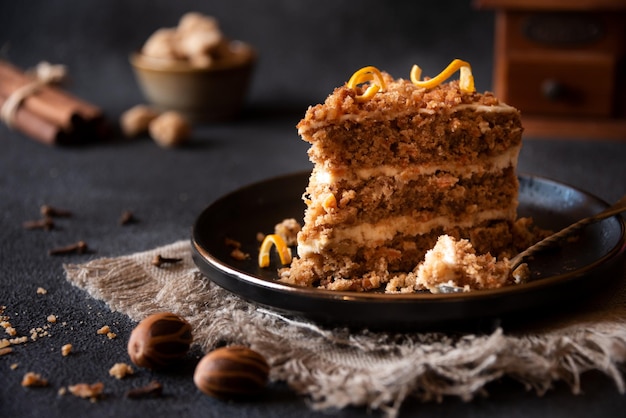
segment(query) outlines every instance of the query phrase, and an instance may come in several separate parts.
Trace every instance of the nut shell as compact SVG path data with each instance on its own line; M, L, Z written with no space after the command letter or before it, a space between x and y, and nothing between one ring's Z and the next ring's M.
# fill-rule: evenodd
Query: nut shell
M165 368L186 355L193 340L191 325L181 316L168 312L164 312L150 315L140 322L132 332L128 344L128 353L132 362L138 366L153 369Z
M265 389L268 379L270 367L264 357L255 351L243 346L230 346L217 349L205 355L197 365L194 374L194 382L200 391L210 396L222 399L235 399L257 395Z

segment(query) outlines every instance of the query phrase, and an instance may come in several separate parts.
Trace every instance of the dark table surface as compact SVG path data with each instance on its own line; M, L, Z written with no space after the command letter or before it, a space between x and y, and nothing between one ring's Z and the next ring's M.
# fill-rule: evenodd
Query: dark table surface
M277 417L368 416L376 414L357 407L339 411L311 411L303 398L296 396L280 383L273 384L265 397L257 402L224 403L202 395L194 386L190 376L201 353L193 351L180 371L158 376L164 387L164 398L135 401L123 397L127 389L149 381L157 375L141 369L133 378L119 381L107 375L111 364L127 360L126 343L135 323L66 282L62 263L79 263L100 257L125 255L189 238L194 220L206 206L219 197L242 186L271 177L312 168L306 154L307 144L299 139L295 127L309 104L319 101L345 76L346 69L365 64L362 59L385 58L383 53L345 55L339 74L320 71L313 85L286 76L285 56L267 48L264 56L279 61L279 65L261 64L248 107L238 120L228 123L195 126L190 144L179 149L161 149L147 138L127 142L116 134L111 141L76 147L47 147L0 125L0 303L19 335L29 336L31 329L47 325L46 317L52 313L59 319L46 336L14 347L13 353L0 357L0 417L126 417L151 415L155 417ZM142 100L123 55L131 48L123 42L134 18L110 11L115 7L121 9L128 2L110 2L109 8L66 26L61 19L47 21L45 16L61 16L61 9L40 2L41 11L18 2L3 5L5 13L1 17L0 42L12 41L12 49L0 51L21 66L33 65L41 58L61 60L75 70L71 91L101 106L113 124L121 111ZM558 382L542 397L505 378L487 386L488 395L467 403L451 397L440 403L420 404L410 401L403 407L401 416L474 417L591 417L623 416L626 399L609 379L595 372L583 375L582 393L574 396L566 384ZM520 156L519 171L545 176L590 192L607 201L614 201L626 193L626 142L610 141L527 138ZM473 36L457 35L459 43L483 39L476 45L463 45L478 62L479 74L489 70L490 31L478 36L476 30L490 26L492 15L454 20ZM24 230L22 222L38 218L42 203L72 210L74 217L57 221L58 228L51 231ZM57 396L57 388L78 382L104 381L105 397L94 404L73 396ZM170 24L193 5L178 1L168 20L149 15L141 31L132 32L134 45L158 25ZM119 32L112 31L98 46L102 54L91 53L73 31L84 29L85 37L101 37L105 22L113 22L119 16ZM47 250L83 239L95 252L91 254L50 257ZM19 384L25 372L36 371L51 380L49 388L24 388ZM28 17L49 29L50 37L38 38L16 22ZM322 62L316 54L328 50L321 47L293 63L311 70L310 63ZM140 222L122 227L117 223L124 210L131 210ZM446 63L455 52L448 50L442 59L431 56L432 49L423 45L427 62ZM86 14L81 2L67 1L63 14ZM97 338L96 330L107 323L117 335L116 339ZM271 13L241 1L252 8L247 11L267 23ZM272 1L284 13L308 16L280 1ZM74 354L62 358L59 348L69 341L74 345ZM351 2L336 2L343 17L350 16ZM301 96L283 94L283 88L308 88ZM234 13L226 23L227 28L237 27L243 17ZM252 27L238 26L245 37L253 37ZM387 51L370 42L363 49L369 51ZM271 35L286 28L265 25ZM261 30L257 43L270 42ZM479 80L479 88L489 88L485 77ZM390 48L389 56L402 56L397 49ZM383 7L381 13L402 14ZM40 286L48 291L44 296L36 293ZM443 50L454 42L439 42ZM328 30L350 32L332 25ZM136 17L140 3L132 2ZM313 16L321 11L310 4ZM411 57L401 67L410 68ZM366 19L382 16L368 13ZM163 10L171 6L157 2ZM466 5L459 13L469 13ZM403 37L399 30L392 36Z

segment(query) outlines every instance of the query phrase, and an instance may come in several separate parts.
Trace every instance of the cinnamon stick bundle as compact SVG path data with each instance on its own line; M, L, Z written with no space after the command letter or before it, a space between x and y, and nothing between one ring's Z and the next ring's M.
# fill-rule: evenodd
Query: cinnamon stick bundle
M46 84L41 86L22 100L17 109L12 120L12 127L34 139L50 145L62 145L82 143L100 139L105 135L105 127L103 113L97 106L74 96L53 85ZM0 109L15 91L35 81L34 77L28 75L8 62L0 60Z

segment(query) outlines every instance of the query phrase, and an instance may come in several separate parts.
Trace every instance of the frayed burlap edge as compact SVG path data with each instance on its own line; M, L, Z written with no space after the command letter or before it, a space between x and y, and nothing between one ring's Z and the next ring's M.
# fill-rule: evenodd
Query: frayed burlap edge
M305 321L290 319L248 303L213 284L201 275L192 261L190 242L181 241L158 248L122 257L97 259L83 264L64 265L68 281L108 304L112 310L122 312L137 322L154 311L171 311L186 317L193 326L195 342L206 352L223 343L245 344L262 353L271 365L271 380L286 382L294 391L305 396L312 408L320 409L364 406L394 418L405 398L412 396L424 401L440 401L446 396L455 396L467 401L485 392L485 385L503 376L509 376L540 395L550 389L555 381L565 381L575 394L581 391L581 376L585 371L598 370L610 377L621 394L626 390L624 376L620 368L626 361L626 298L621 297L605 313L598 313L549 329L516 335L505 335L500 328L489 335L452 335L431 332L417 333L350 332L346 329L327 329ZM157 253L165 257L181 257L183 262L159 268L150 263Z

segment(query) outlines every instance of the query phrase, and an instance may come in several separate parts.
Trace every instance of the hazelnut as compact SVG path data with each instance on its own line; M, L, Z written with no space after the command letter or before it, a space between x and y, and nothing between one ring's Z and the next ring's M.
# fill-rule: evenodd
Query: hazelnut
M175 111L168 111L163 113L149 123L148 127L149 133L153 140L160 146L166 148L178 146L188 141L191 134L191 128L188 121L179 113Z
M167 312L150 315L140 322L132 332L128 344L128 351L131 361L138 366L153 369L163 368L171 364L185 355L189 349L193 339L191 326L182 316Z
M194 382L198 389L207 395L222 399L235 399L258 394L264 389L267 383L270 368L264 357L255 351L242 346L230 346L217 349L205 355L197 365L194 374Z
M122 131L125 136L130 138L148 132L148 128L151 121L158 117L158 113L150 107L145 105L136 105L123 113L120 118L120 126Z

